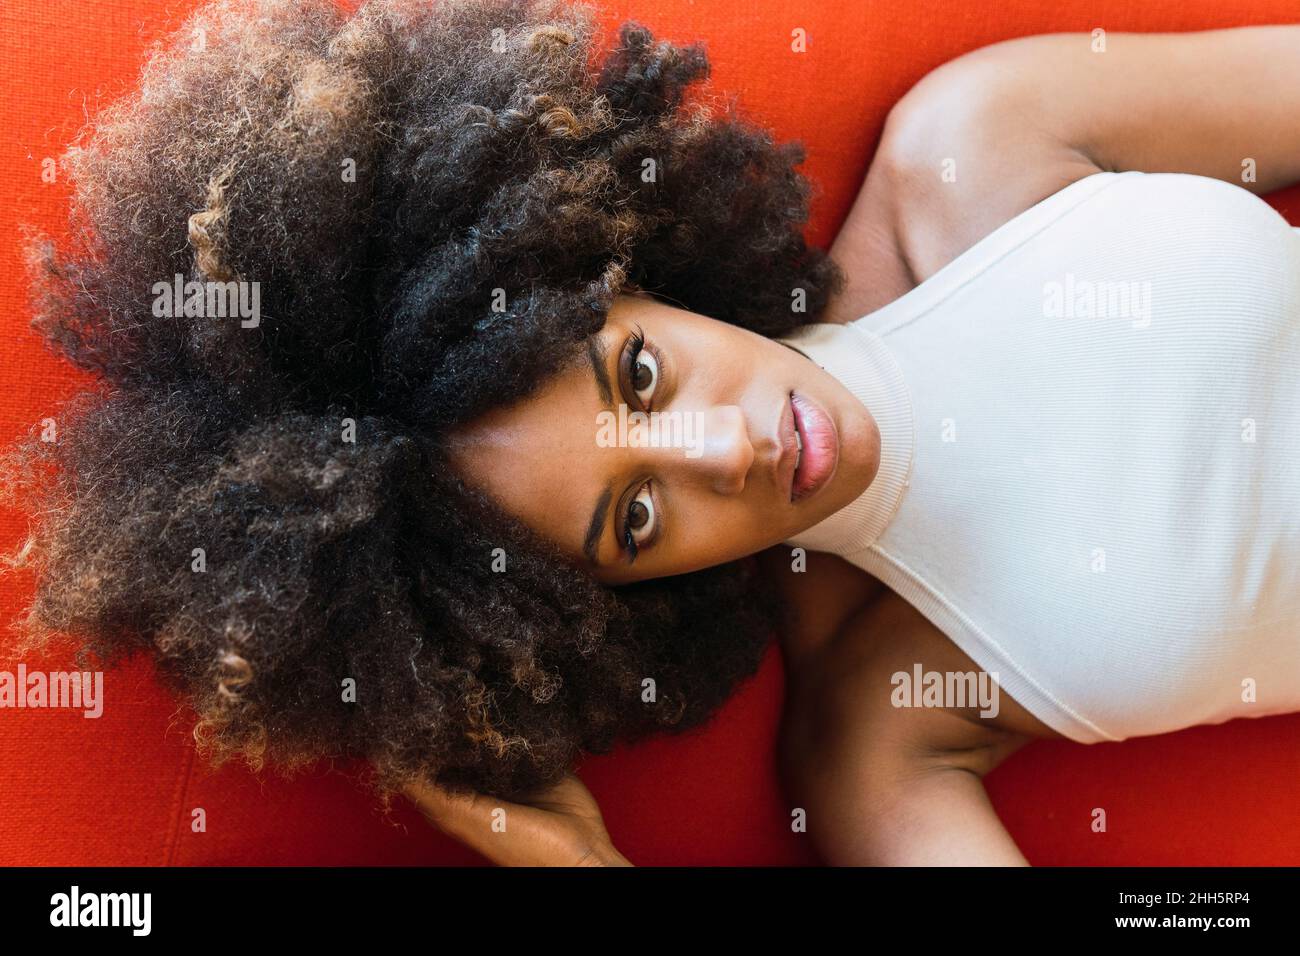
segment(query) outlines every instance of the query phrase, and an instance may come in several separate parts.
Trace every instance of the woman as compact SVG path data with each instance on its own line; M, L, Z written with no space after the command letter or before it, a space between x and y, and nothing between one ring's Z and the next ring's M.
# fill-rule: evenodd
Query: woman
M1174 36L1113 36L1105 61L1087 36L1030 37L978 51L933 73L894 109L856 208L831 253L856 279L819 324L786 338L859 398L857 403L773 347L653 304L625 305L652 354L631 402L692 408L713 419L713 445L694 461L668 449L630 450L625 457L565 446L590 395L575 378L468 428L466 470L538 529L564 543L567 515L503 476L521 436L565 451L578 504L612 474L651 475L628 515L634 555L596 568L614 580L684 570L698 561L692 525L742 529L726 539L748 549L765 544L745 519L807 547L846 556L792 575L788 551L770 551L768 566L792 613L785 634L793 686L781 748L790 789L825 860L845 863L1024 864L983 793L980 778L1030 738L1118 739L1300 708L1300 320L1300 239L1278 214L1234 184L1263 163L1272 175L1243 180L1262 193L1300 178L1282 98L1256 105L1254 92L1300 70L1294 26ZM514 838L493 831L488 815L502 805L421 787L410 791L432 820L498 861L628 862L612 847L591 797L574 778L514 815L521 821ZM917 674L1000 673L994 700L899 701L899 686ZM769 370L789 388L789 409L764 403L761 372ZM813 527L793 515L821 497L836 511ZM1224 63L1245 74L1201 80L1206 62ZM1194 177L1113 173L1114 169L1184 170ZM950 186L941 176L946 164L963 171ZM709 561L732 557L700 546Z
M78 186L72 246L46 250L37 321L52 340L110 386L57 420L57 441L32 441L17 455L44 519L24 556L41 570L32 635L71 631L108 659L143 648L197 707L200 737L217 759L236 754L286 767L331 755L366 756L383 792L413 792L437 822L501 860L619 860L579 783L562 775L578 751L700 722L755 665L777 590L792 691L781 751L791 788L831 862L1023 862L984 800L978 777L1030 736L1056 732L1007 692L994 718L977 707L894 707L895 672L978 670L952 619L904 600L908 582L869 576L864 554L948 485L907 497L937 472L919 430L901 472L906 362L881 407L863 400L864 383L817 368L876 332L841 339L798 327L850 322L904 296L993 229L1105 168L1173 169L1227 178L1253 157L1260 191L1293 180L1284 96L1244 111L1245 90L1281 87L1290 27L1177 37L1114 37L1104 54L1079 37L1032 38L965 57L928 78L895 109L857 205L828 259L798 240L807 187L791 170L799 156L733 119L712 122L681 107L682 90L707 69L698 49L676 50L631 27L595 76L587 64L589 25L578 11L543 5L373 3L349 19L323 4L206 10L150 65L141 94L114 108L71 159ZM1265 413L1282 414L1293 340L1264 322L1252 312L1251 342L1271 332ZM1297 615L1273 576L1231 581L1285 629ZM1210 48L1241 95L1197 96L1198 121L1183 116ZM670 414L667 443L641 445L647 421L609 430L623 407ZM1051 626L1078 627L1046 586L1015 606ZM475 814L525 796L506 845ZM1265 567L1287 566L1285 512L1265 526ZM772 546L832 534L850 560ZM928 554L939 555L984 523L930 529ZM229 283L252 308L238 320L207 307ZM1140 134L1162 116L1179 118L1191 137ZM1270 296L1285 302L1290 272L1269 266ZM1277 458L1235 475L1286 476ZM975 543L1004 553L1019 540L1005 533ZM1004 561L992 587L1022 586ZM1233 525L1220 557L1246 536ZM1133 98L1156 112L1133 121ZM1237 225L1259 213L1239 202Z

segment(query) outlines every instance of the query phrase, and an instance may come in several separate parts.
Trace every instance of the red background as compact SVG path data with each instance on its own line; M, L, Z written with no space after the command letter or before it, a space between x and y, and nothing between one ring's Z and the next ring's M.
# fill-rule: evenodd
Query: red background
M0 710L0 864L140 865L185 864L393 864L482 862L433 830L405 803L386 822L343 768L321 768L288 781L233 765L212 772L193 752L190 715L157 686L149 667L142 663L105 675L106 713L95 721L61 710ZM601 19L607 38L622 19L636 18L666 39L705 41L713 64L714 90L736 94L740 108L784 139L801 139L808 151L805 173L818 185L809 240L828 246L849 210L889 107L928 70L970 49L1013 36L1043 32L1188 30L1298 20L1294 0L1255 0L1225 7L1217 0L1067 0L1049 5L1030 0L988 3L717 0L602 0ZM1230 723L1119 744L1034 743L1009 760L988 781L993 802L1032 864L1300 864L1300 715ZM41 183L40 160L58 155L90 111L131 87L148 42L178 25L195 4L149 0L6 0L0 14L0 441L9 441L55 410L79 383L72 371L44 350L30 329L18 245L21 225L58 229L66 185ZM716 720L698 732L587 760L581 769L622 852L639 864L795 864L816 862L804 837L790 832L789 811L777 785L772 755L783 690L782 662L774 644L758 676L731 700ZM29 578L0 576L0 627L19 613L31 588ZM24 532L25 517L0 510L0 548L9 550ZM1295 189L1269 198L1284 214L1299 210ZM1098 835L1089 827L1093 807L1107 810L1109 830ZM64 658L27 659L29 670L65 667ZM207 833L190 832L191 810L206 810ZM790 51L791 30L807 31L807 53Z

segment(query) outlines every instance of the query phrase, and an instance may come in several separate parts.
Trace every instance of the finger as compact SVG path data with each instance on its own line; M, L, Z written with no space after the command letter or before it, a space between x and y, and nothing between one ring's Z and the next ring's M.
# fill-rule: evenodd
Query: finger
M476 793L453 791L430 782L421 780L412 782L403 787L403 792L411 799L430 821L440 828L460 837L490 831L495 808L512 806L497 800L489 800Z
M425 781L406 785L403 790L417 805L427 819L444 832L498 864L507 866L567 864L577 855L567 843L568 834L546 827L547 817L539 818L535 809L477 793L458 793Z

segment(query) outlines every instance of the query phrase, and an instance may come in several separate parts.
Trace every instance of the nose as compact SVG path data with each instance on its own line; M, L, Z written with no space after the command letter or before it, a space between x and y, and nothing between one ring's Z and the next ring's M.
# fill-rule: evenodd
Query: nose
M742 492L755 458L755 449L750 439L747 419L742 409L735 405L716 405L709 408L681 413L688 417L680 423L681 441L677 447L657 449L663 464L680 474L684 480L703 485L721 495L734 495Z

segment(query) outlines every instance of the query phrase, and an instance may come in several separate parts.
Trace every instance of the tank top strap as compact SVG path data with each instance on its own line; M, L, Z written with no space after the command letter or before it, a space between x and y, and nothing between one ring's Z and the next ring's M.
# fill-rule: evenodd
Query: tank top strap
M883 335L923 315L951 296L955 291L985 271L991 263L1007 255L1059 219L1071 208L1086 201L1097 193L1129 177L1140 177L1146 174L1136 170L1117 173L1104 171L1085 176L1040 201L992 231L915 287L886 305L858 319L854 324L879 335Z

